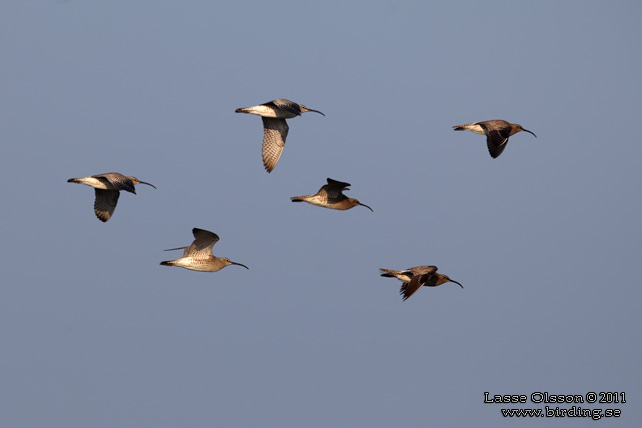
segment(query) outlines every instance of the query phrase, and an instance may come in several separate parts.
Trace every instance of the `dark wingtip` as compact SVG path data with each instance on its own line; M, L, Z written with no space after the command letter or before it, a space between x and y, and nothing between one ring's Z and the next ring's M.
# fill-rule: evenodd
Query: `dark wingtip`
M487 148L488 148L489 155L494 159L498 158L501 154L503 152L503 148L502 150L498 150L493 146L489 145L491 144L489 143Z
M168 261L163 261L159 263L161 264L159 265L166 266L171 266L170 262Z

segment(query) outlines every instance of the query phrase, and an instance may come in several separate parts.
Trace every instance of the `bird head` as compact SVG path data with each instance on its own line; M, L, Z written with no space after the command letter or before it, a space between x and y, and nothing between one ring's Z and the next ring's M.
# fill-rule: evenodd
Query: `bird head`
M318 113L324 116L325 116L325 114L317 110L310 109L303 105L299 105L301 112L305 112L309 111Z
M531 134L537 138L537 136L532 132L523 128L520 124L516 125L519 131L522 131L527 132Z
M367 208L372 212L373 212L372 208L366 205L361 203L356 199L352 198L348 198L348 200L350 204L350 208L354 207L358 205L359 205L363 206Z
M460 283L449 278L448 276L444 275L442 278L442 283L451 282L458 284L463 290L463 285L460 284Z
M150 183L142 181L141 181L135 177L129 177L135 185L136 184L145 184L150 186L156 189L156 187Z

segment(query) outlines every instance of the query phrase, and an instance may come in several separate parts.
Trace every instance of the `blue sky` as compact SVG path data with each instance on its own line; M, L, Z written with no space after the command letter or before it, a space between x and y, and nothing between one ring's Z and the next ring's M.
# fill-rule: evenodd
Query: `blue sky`
M642 64L640 58L640 2L419 2L90 2L72 1L4 2L0 8L2 178L3 184L0 308L0 418L6 427L162 427L495 426L638 426L642 413L638 405L642 387L640 327L641 184L639 130ZM483 404L485 391L495 394L626 392L627 403L600 406L621 409L621 418L595 422L580 418L504 419L499 404ZM274 172L268 175L261 164L261 120L233 110L284 97L326 113L326 117L310 113L291 120L286 148ZM221 237L213 253L247 265L249 270L233 266L211 274L158 266L170 257L162 250L190 244L193 226L213 231ZM114 170L154 184L122 195L113 218L103 225L93 214L93 190L65 180ZM399 281L378 276L378 268L400 269L429 263L461 283L421 289L404 303L398 295ZM482 136L452 130L452 125L503 118L538 134L515 134L500 158L491 160ZM340 212L290 202L289 197L316 192L328 177L353 184L347 194L372 207ZM543 403L510 406L543 409Z

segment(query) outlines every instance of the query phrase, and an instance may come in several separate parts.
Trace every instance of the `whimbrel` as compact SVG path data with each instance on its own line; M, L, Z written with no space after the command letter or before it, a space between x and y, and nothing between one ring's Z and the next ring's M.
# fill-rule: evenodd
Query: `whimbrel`
M212 232L194 227L192 231L195 239L189 247L182 247L165 250L170 251L184 249L183 257L173 260L160 262L160 265L181 267L190 270L206 272L216 272L229 265L237 265L249 269L248 267L242 264L233 262L226 258L220 257L215 257L212 253L212 248L219 239L218 235Z
M422 286L438 286L447 282L453 282L464 288L460 283L449 278L448 276L437 273L437 266L418 266L404 270L398 270L380 269L382 277L394 277L403 282L399 292L403 297L403 301L407 300L413 294Z
M489 152L492 158L496 158L502 153L505 148L509 138L511 136L518 132L522 131L530 133L536 137L534 133L525 129L520 124L512 124L503 120L491 120L487 121L466 124L453 127L455 131L459 131L468 130L478 134L487 135L487 144Z
M347 210L359 205L363 206L373 211L370 207L364 204L360 203L357 199L349 198L342 193L343 190L347 190L350 185L349 183L342 182L327 178L327 184L321 187L317 193L313 195L308 195L293 197L291 198L292 202L306 202L315 205L331 209L342 210Z
M262 150L262 155L264 166L268 173L272 171L276 165L280 157L284 147L289 128L285 120L299 116L304 112L310 111L318 113L325 116L322 112L308 108L303 105L284 99L278 99L266 103L251 107L235 109L235 113L245 113L258 115L262 117L264 129L264 136Z
M94 210L97 218L104 222L108 221L112 216L118 201L121 189L136 194L134 184L145 184L155 188L152 184L138 180L136 177L129 176L125 176L119 173L109 173L101 174L80 178L71 178L67 182L85 184L95 188L95 197Z

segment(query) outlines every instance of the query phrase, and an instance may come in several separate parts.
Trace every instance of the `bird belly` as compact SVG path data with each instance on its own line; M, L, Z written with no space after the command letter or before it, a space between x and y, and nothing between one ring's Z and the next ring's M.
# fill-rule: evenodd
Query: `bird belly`
M356 205L350 204L348 200L343 200L339 202L326 201L328 202L323 206L330 209L341 210L347 210L355 206Z
M189 257L185 257L174 260L172 263L175 266L184 268L190 270L206 272L211 272L219 269L214 270L212 265L206 260L196 259Z
M317 195L310 195L312 196L308 196L301 198L305 200L304 201L314 205L332 209L340 209L328 203L328 202L327 198L324 198Z

